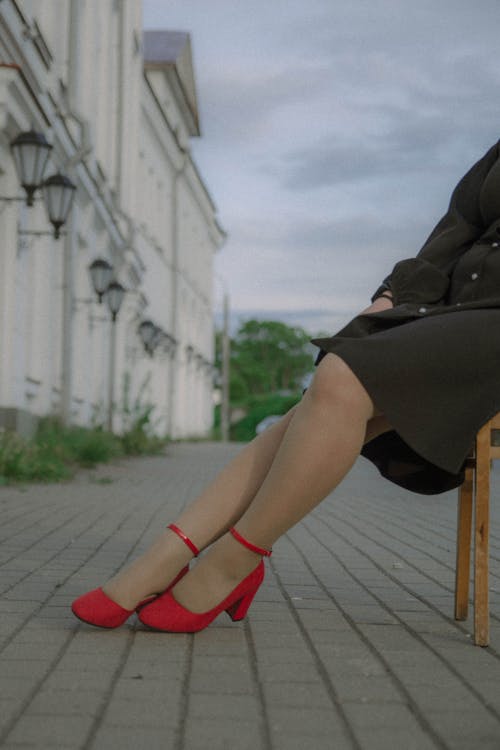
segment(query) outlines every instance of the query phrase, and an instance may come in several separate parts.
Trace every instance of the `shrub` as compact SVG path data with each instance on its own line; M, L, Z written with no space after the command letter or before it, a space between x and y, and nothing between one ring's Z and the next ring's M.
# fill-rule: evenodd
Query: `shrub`
M159 437L153 434L150 430L150 415L152 411L152 407L148 407L142 414L139 414L129 427L130 428L119 437L125 454L129 455L158 454L162 452L168 442L168 437Z
M150 376L146 377L139 389L137 397L132 402L130 393L131 387L131 380L130 373L125 373L123 384L123 391L121 412L124 426L124 430L120 437L121 444L125 454L130 455L158 454L162 452L169 440L167 436L160 437L155 434L152 418L154 406L144 402L144 395L149 383Z
M284 414L300 400L301 394L286 396L282 396L278 394L273 394L269 396L256 396L249 400L247 404L247 414L242 420L231 426L231 440L247 442L255 437L255 428L265 417L273 414L280 415Z
M76 426L64 427L59 420L52 418L46 418L40 422L35 441L41 451L48 455L56 456L65 463L91 467L101 462L107 462L111 459L123 454L120 442L113 434L104 430L100 426L90 429Z
M0 483L4 484L14 481L58 481L69 478L72 472L60 455L54 452L46 450L45 446L25 440L15 433L9 432L3 432L0 436Z

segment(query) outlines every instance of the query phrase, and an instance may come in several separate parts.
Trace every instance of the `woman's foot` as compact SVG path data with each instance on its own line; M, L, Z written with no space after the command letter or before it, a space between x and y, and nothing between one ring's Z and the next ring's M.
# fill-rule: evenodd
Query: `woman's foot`
M156 599L158 594L164 593L174 586L189 570L188 561L193 555L197 556L199 551L195 544L175 524L170 524L149 550L126 569L113 578L102 588L95 589L77 598L72 604L72 610L76 617L90 624L106 628L114 628L124 623L137 608L150 603L150 599Z
M245 548L234 539L230 534L227 534L211 547L209 551L172 590L172 594L177 602L193 613L207 612L228 596L233 589L257 567L261 556Z
M126 610L134 610L141 601L164 591L179 573L190 561L193 557L193 553L179 536L167 527L148 550L104 584L102 590L110 599Z
M154 629L170 632L197 632L205 628L224 610L234 621L243 619L256 593L264 578L264 565L261 557L270 555L271 551L257 547L243 537L233 528L230 533L219 540L204 558L184 579L139 611L139 621Z

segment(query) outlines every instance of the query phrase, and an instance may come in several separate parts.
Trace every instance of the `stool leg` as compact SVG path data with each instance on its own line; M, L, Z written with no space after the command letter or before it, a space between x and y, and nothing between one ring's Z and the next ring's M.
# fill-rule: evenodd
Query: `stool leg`
M475 559L474 582L474 641L476 645L487 646L489 642L489 594L488 590L489 544L489 506L490 484L490 450L491 436L489 423L479 430L477 437L476 480L475 505Z
M465 471L464 484L459 488L458 497L456 560L455 595L455 620L466 620L468 615L469 584L470 576L471 536L472 521L473 487L474 472L472 467L468 466Z

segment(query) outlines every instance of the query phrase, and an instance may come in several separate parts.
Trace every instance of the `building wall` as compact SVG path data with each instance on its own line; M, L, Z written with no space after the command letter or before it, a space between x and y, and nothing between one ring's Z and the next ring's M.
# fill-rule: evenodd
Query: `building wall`
M78 186L73 208L62 239L24 233L49 227L41 201L29 209L22 202L0 201L0 231L4 240L0 258L0 423L3 413L58 414L79 425L107 419L112 354L114 350L115 430L126 427L120 403L127 382L132 403L142 393L142 404L153 404L156 430L180 437L208 434L212 419L212 390L210 364L213 360L212 293L213 257L225 237L217 222L214 204L189 153L189 129L167 76L160 70L146 70L143 61L141 1L135 0L1 0L0 11L0 196L9 197L22 194L9 149L12 138L33 126L54 145L46 176L60 169ZM87 268L98 256L112 263L116 279L128 290L116 323L113 327L106 304L98 305ZM176 342L158 348L152 356L145 352L138 335L138 324L149 318Z

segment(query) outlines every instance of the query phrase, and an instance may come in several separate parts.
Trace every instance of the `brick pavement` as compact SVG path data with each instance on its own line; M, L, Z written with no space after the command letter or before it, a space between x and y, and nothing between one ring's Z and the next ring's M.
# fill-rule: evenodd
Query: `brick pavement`
M422 750L498 750L500 746L500 511L495 503L492 533L492 645L486 650L471 645L471 623L454 623L452 616L456 493L433 498L410 495L380 479L368 462L361 460L339 490L276 545L266 579L244 623L233 623L222 615L210 628L194 637L147 632L132 618L126 626L109 632L77 622L68 610L71 599L98 584L152 539L159 525L173 519L181 507L236 450L235 446L200 443L174 445L166 458L135 459L83 473L69 484L0 489L0 584L0 746L6 750L28 748L190 750Z

